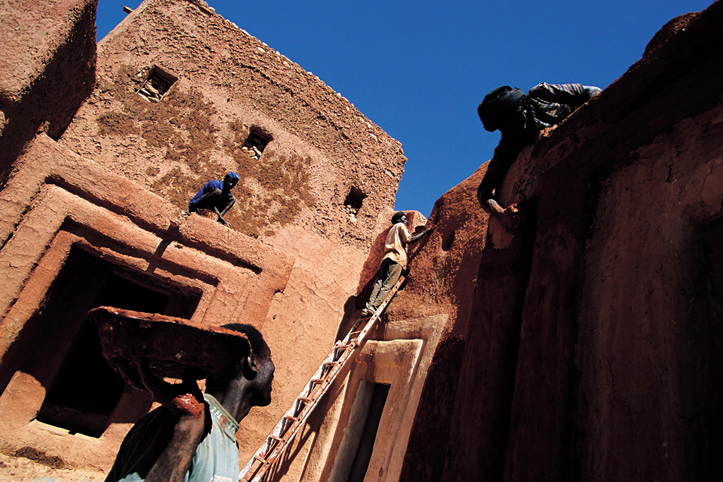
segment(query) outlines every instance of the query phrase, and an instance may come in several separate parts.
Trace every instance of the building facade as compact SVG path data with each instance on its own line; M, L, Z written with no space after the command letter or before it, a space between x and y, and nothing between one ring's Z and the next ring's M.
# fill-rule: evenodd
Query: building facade
M277 365L272 404L244 418L239 435L242 464L254 453L332 347L355 320L371 287L405 161L400 145L314 76L218 15L201 0L147 0L96 46L93 1L73 0L40 7L27 0L8 9L1 36L14 42L0 58L2 193L0 197L0 390L0 443L3 454L39 453L74 466L63 480L102 479L126 430L151 407L148 396L119 384L97 353L94 331L83 320L88 309L101 304L171 315L213 325L242 320L262 329ZM705 11L674 19L655 36L640 60L595 98L520 154L499 190L502 203L522 206L514 225L487 216L474 196L487 164L438 200L429 220L411 214L413 226L432 225L435 231L410 248L410 277L348 373L333 386L272 476L279 481L655 480L710 481L720 472L723 320L723 104L721 43L723 3L717 0ZM186 202L203 183L232 169L240 174L237 205L227 217L234 229L186 211Z

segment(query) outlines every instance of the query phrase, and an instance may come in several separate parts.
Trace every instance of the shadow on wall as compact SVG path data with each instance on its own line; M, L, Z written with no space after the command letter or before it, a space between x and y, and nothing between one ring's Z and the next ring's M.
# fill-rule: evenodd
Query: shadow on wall
M55 140L59 139L86 98L90 96L95 85L96 63L95 18L95 4L90 1L82 15L82 20L74 27L72 36L58 50L42 74L23 97L19 105L15 108L8 106L0 106L8 120L0 138L0 185L5 185L12 170L13 164L26 144L36 136L38 131L44 131ZM79 70L77 66L87 66L87 70Z
M122 400L127 389L124 382L103 357L96 326L85 319L88 309L104 305L155 313L168 313L172 311L188 319L198 304L198 297L182 298L154 285L150 279L144 281L125 275L110 263L87 253L81 249L74 249L48 291L41 307L27 322L0 365L0 375L3 390L16 370L29 374L45 388L44 400L26 400L26 403L42 403L35 417L38 421L92 437L100 437L111 423L124 423L133 422L149 409L151 400L147 394L135 390Z

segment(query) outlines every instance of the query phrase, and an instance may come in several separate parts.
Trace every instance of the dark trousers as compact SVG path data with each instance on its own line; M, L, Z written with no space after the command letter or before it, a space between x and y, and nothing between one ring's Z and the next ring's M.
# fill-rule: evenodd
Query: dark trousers
M196 203L189 206L189 212L195 212L200 209L206 209L212 211L215 206L219 213L223 212L227 205L227 203L223 203L222 190L216 189L207 193L199 199Z
M369 300L366 305L366 309L372 311L376 311L381 304L402 275L403 269L401 265L389 258L387 258L382 261L379 275Z

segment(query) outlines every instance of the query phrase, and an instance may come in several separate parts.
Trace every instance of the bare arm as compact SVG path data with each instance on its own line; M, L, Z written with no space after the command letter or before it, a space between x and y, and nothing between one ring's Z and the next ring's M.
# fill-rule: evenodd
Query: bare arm
M235 197L231 193L231 197L229 202L220 213L216 207L214 207L214 210L218 216L218 221L222 223L227 226L230 226L230 222L229 224L223 217L235 203Z
M205 416L205 402L197 385L194 380L185 380L179 385L172 385L163 381L154 375L144 366L139 371L143 384L153 395L155 400L159 401L174 414L178 416L171 439L150 470L146 478L146 482L184 482L186 473L190 467L196 450L204 434Z
M183 482L192 462L194 454L203 435L204 423L204 416L182 415L175 426L172 438L164 451L156 461L146 478L146 482Z
M409 241L411 243L416 241L423 237L425 235L429 233L435 229L433 228L429 228L418 234L411 237Z

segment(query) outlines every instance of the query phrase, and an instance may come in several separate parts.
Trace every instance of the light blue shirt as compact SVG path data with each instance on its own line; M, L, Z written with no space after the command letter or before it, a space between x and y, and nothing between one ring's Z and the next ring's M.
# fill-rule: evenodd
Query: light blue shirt
M186 482L239 482L239 448L235 436L239 426L235 420L212 395L205 394L204 398L208 405L212 424L210 432L200 442L194 454L191 465L185 476ZM167 433L169 438L172 431L172 417L166 412L156 410L139 422L129 434L122 446L114 469L107 480L114 480L116 471L127 474L118 482L143 482L139 472L147 472L155 462L157 455L146 445L155 444L162 452L163 448L155 437L162 432Z
M192 463L186 476L186 482L237 482L239 474L239 448L235 436L239 425L234 419L213 396L205 393L204 398L208 404L211 415L212 425L211 432L201 441L194 455Z

